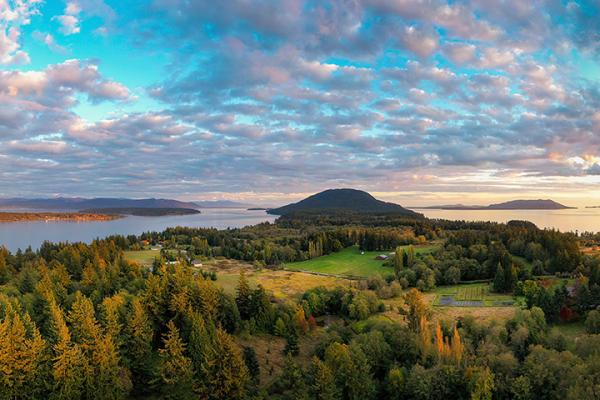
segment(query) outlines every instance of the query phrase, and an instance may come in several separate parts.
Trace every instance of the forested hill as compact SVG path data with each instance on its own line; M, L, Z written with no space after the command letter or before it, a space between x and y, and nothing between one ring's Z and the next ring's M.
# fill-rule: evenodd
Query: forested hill
M80 211L82 213L115 215L149 216L173 216L197 214L201 214L200 210L188 208L162 208L128 207L114 207L110 208L93 208Z
M573 208L564 205L549 199L539 199L535 200L516 200L493 204L486 206L472 206L459 204L457 205L446 205L423 207L426 209L461 210L554 210L569 209Z
M526 210L530 209L535 210L546 210L563 209L567 209L572 208L548 199L545 200L539 199L537 200L517 200L496 204L492 204L487 208L490 209L506 210L515 209Z
M197 204L190 202L186 202L170 199L157 199L153 198L141 199L113 198L72 198L59 197L55 198L44 198L32 199L20 198L0 199L0 208L9 209L24 209L47 210L78 210L102 208L113 208L117 207L122 208L189 208L193 209L198 208Z
M352 189L330 189L310 196L299 202L268 210L267 213L275 215L285 215L297 212L322 212L338 210L353 211L364 213L389 213L400 214L420 218L423 216L397 204L381 201L376 199L368 193L363 191Z

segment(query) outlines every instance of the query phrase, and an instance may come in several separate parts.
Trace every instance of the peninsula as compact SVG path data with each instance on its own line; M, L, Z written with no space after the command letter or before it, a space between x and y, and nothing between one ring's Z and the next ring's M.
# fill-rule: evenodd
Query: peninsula
M75 221L79 222L92 221L108 221L122 218L121 215L110 214L88 213L66 212L68 213L48 212L0 212L0 223L13 222L49 221Z

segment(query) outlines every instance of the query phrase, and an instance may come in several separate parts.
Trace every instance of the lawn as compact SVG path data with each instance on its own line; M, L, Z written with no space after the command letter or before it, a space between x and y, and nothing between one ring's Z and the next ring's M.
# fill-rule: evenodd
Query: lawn
M139 263L143 265L150 266L153 262L155 258L160 258L160 250L153 250L147 249L149 250L131 251L125 251L124 254L126 259L130 261L134 261Z
M389 255L390 251L369 251L362 254L357 246L353 246L331 254L305 261L286 264L285 268L289 270L304 271L333 275L362 278L371 276L376 274L387 275L393 274L393 269L384 265L385 261L377 260L376 257L381 254ZM429 253L435 250L438 246L432 245L426 246L414 246L415 253Z

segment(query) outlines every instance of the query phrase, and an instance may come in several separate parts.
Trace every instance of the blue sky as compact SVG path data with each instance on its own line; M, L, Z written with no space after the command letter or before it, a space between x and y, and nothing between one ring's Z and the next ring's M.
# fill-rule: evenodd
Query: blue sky
M435 0L253 0L208 1L168 0L125 2L94 0L0 0L0 185L3 196L158 196L193 200L226 198L274 205L331 187L357 187L408 205L461 202L472 205L506 199L549 197L575 205L600 205L600 5L599 1Z

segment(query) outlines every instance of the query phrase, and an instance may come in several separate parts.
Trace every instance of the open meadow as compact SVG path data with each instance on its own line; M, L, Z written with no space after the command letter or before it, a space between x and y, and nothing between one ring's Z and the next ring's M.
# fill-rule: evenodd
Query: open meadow
M155 258L160 258L160 250L144 249L146 250L141 250L133 251L135 250L125 251L124 254L125 258L130 261L134 261L146 266L152 265Z
M212 260L204 264L203 269L207 271L215 271L217 275L216 285L221 286L226 293L235 294L241 271L244 271L247 279L252 286L262 285L268 291L277 299L298 298L306 291L312 288L320 286L331 288L338 286L348 286L354 283L347 279L338 277L317 275L308 273L282 270L258 269L251 264L233 260L222 259L218 260Z
M353 278L365 278L377 274L384 276L393 274L394 272L392 267L384 265L386 261L376 259L377 256L382 255L389 256L391 251L369 251L361 252L357 246L352 246L335 253L315 258L310 260L286 264L285 268L289 270L303 271L338 276L343 276ZM426 245L424 246L414 246L415 254L423 254L432 252L438 247L435 245Z

